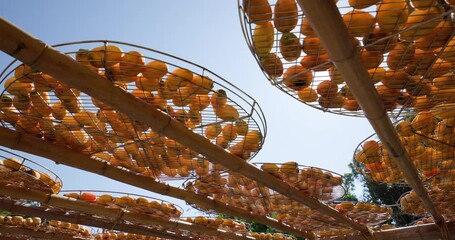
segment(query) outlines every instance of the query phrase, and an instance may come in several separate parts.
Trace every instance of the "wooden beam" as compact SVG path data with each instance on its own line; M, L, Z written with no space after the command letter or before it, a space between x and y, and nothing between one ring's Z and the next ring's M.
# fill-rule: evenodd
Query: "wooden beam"
M227 152L222 148L212 143L204 137L193 132L176 120L152 106L115 86L109 80L102 77L71 58L57 51L51 47L29 35L4 19L0 19L0 35L4 37L0 38L0 50L25 63L60 80L67 85L76 88L89 95L112 106L119 111L134 119L150 126L153 130L179 142L193 150L203 155L210 161L221 165L232 171L236 172L292 199L335 219L340 223L367 234L368 228L339 213L338 211L299 191L295 188L271 175L264 172L240 158Z
M398 166L403 173L407 181L422 201L427 211L431 214L438 225L442 225L446 222L433 203L419 177L417 170L406 151L392 123L388 117L384 106L361 60L359 50L351 37L338 9L334 0L321 0L317 1L307 0L298 0L299 4L330 57L339 71L342 75L350 90L355 97L368 120L376 132L381 142L387 149L396 162Z
M254 238L248 236L240 235L230 232L222 231L214 228L210 228L200 225L193 224L176 220L171 220L140 213L126 211L120 208L110 208L86 201L82 201L70 198L33 190L20 188L9 186L2 186L0 189L0 194L12 197L18 199L23 199L31 201L36 201L45 204L66 209L79 211L86 214L95 215L109 219L116 220L123 220L131 222L134 224L141 224L153 226L161 226L173 229L179 229L208 235L218 237L225 239L242 240Z
M193 192L170 186L148 177L124 170L108 164L107 162L103 162L92 159L87 155L56 145L51 142L33 137L29 135L0 127L0 145L46 158L61 164L73 167L103 176L153 192L183 200L191 204L196 204L205 209L212 209L217 212L264 224L283 232L288 233L307 238L314 236L310 233L301 231L262 215L253 214L243 210L206 197Z
M0 198L0 209L10 212L14 214L19 214L27 216L39 217L45 219L49 219L95 227L105 229L111 229L129 233L132 233L141 235L158 237L168 239L184 240L189 238L167 232L138 225L137 225L118 222L106 221L83 214L79 213L69 212L59 209L50 209L46 207L30 206L25 206L13 200L2 198Z

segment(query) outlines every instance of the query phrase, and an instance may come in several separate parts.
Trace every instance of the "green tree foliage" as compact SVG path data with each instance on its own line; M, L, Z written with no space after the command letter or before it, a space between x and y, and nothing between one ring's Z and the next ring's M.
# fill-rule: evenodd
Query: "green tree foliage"
M342 185L346 192L345 193L345 194L341 200L344 201L358 201L357 197L354 192L355 190L355 183L356 177L353 172L349 173L345 173L343 176L343 181Z

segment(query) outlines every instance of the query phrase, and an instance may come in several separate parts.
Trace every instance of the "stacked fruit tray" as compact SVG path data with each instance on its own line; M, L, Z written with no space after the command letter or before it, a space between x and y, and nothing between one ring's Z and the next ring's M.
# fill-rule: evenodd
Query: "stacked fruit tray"
M356 0L342 1L334 0L353 40L357 45L363 65L367 71L390 116L402 116L435 107L442 104L455 102L455 84L452 71L455 60L455 40L452 35L455 29L452 19L452 1L390 0ZM274 86L298 100L308 105L321 110L349 116L364 116L364 114L326 50L296 0L239 0L239 11L242 27L247 43L264 74Z
M428 188L429 195L438 211L440 211L446 221L450 221L455 219L455 193L453 190L453 185L448 183L446 184L440 184L436 186L432 186ZM426 209L423 206L422 202L414 191L405 194L400 198L399 203L401 210L407 214L411 215L420 216L427 215Z
M154 198L141 195L127 193L92 190L66 190L62 192L64 196L105 206L111 208L122 208L131 212L136 212L164 219L179 218L184 210L175 204Z
M47 220L45 221L38 217L25 217L17 215L12 216L0 216L0 226L6 226L13 227L19 229L23 229L30 230L43 233L52 233L56 236L60 234L67 237L71 237L75 239L91 239L91 235L89 230L81 225L77 224L74 224L52 220Z
M183 218L183 222L184 221L195 224L204 226L210 228L220 229L229 232L234 232L239 234L246 235L248 232L248 230L243 222L239 222L233 219L217 217L216 217L195 216L197 217L189 217Z
M396 130L399 135L406 150L418 171L423 181L430 181L434 184L455 179L454 171L455 149L455 118L453 114L455 110L455 106L443 108L444 111L423 111L412 117L406 118L395 123ZM395 161L374 134L359 145L356 150L354 158L356 167L362 174L375 181L391 184L405 184L404 178Z
M119 238L127 234L130 237L138 235L136 234L142 235L145 231L148 237L155 236L170 236L165 239L186 239L185 237L189 236L188 231L182 232L177 229L167 229L161 226L156 225L152 226L141 226L137 224L125 221L120 221L117 219L106 218L101 216L89 214L68 208L63 208L41 204L34 202L18 200L13 200L8 197L0 197L0 206L7 211L23 213L28 215L33 214L37 216L45 217L47 219L53 219L55 216L72 221L78 222L87 226L96 227L97 231L92 230L90 231L94 237L101 229L103 234L107 229L111 233L115 233L111 230L119 228L129 233L125 233L115 232ZM78 224L72 224L69 228L67 223L59 221L48 221L50 226L51 225L55 227L59 226L65 228L77 229ZM30 219L34 220L33 224L28 220L22 221L29 226L34 226L41 222L45 222L47 220L41 220L44 218L34 217ZM119 208L115 205L110 206L114 208ZM7 218L7 221L12 220L11 218ZM116 235L112 234L109 236L113 237Z
M355 233L355 231L337 223L335 219L330 218L314 210L304 207L299 208L301 209L297 209L276 215L274 218L285 223L303 230L313 230L316 235L322 235L326 236L330 234L337 235L344 235L350 233ZM343 202L338 204L328 204L332 207L344 215L362 224L373 226L381 224L391 218L392 214L392 209L390 208L373 204L361 202L356 203L348 202Z
M62 186L62 182L56 174L43 166L27 158L25 158L17 154L2 148L0 148L0 185L9 185L17 187L36 190L51 193L58 193Z
M192 191L209 196L213 198L233 206L238 207L256 214L269 215L281 222L303 231L313 231L317 234L319 231L343 233L350 230L344 226L339 224L336 220L326 216L301 204L256 183L237 174L231 173L222 174L216 173L184 184L186 189ZM298 166L296 163L290 162L281 164L259 164L263 170L290 183L297 183L301 175L306 176L299 180L303 182L319 182L321 188L329 186L336 187L341 184L341 177L327 171L321 169ZM373 226L382 223L390 218L392 211L388 208L371 204L363 203L358 203L355 205L349 202L336 205L329 205L341 213L361 223Z
M107 232L95 234L94 237L95 240L120 240L124 239L139 240L166 240L166 239L158 237L147 236L122 232L121 232L105 231Z
M362 224L371 226L378 225L388 220L392 217L393 212L391 208L374 204L363 202L351 203L353 202L343 202L331 206L336 209L341 213Z
M240 175L232 172L221 174L216 172L193 181L188 181L185 185L186 189L202 194L210 196L213 198L226 203L258 214L267 214L278 213L290 210L294 207L298 208L302 205L295 202L293 206L280 203L289 199L282 195L274 191ZM275 164L269 163L259 164L265 172L272 174L278 178L287 182L294 186L307 195L321 200L328 201L342 197L344 194L344 190L341 185L342 179L340 175L329 171L313 167L301 166L294 162L289 162L281 164Z
M288 183L301 191L305 192L309 196L313 197L325 202L335 200L340 198L345 194L345 190L342 186L342 177L340 174L327 170L315 167L299 165L295 162L288 162L284 163L253 163L267 173L271 174L279 179Z
M251 236L258 240L293 240L296 238L289 236L279 233L251 233Z
M0 121L4 127L31 134L109 162L114 165L153 177L184 178L191 176L204 176L211 170L218 170L222 167L211 164L202 156L176 141L167 138L147 125L130 118L112 107L71 87L48 75L34 70L27 66L13 62L2 73L0 80L4 89L1 94ZM111 41L86 41L57 45L56 48L105 78L125 91L159 109L190 129L247 161L256 155L263 143L266 132L265 119L257 102L239 89L207 69L179 58L151 49L130 44Z

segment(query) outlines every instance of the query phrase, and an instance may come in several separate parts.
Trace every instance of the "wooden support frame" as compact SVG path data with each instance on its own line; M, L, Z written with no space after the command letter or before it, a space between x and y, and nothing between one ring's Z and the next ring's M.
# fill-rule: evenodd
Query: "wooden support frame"
M115 223L107 221L103 221L98 218L94 218L84 214L64 211L60 209L49 209L45 207L31 206L24 206L13 200L2 198L0 200L0 209L16 214L20 214L30 216L61 221L106 229L111 229L129 233L139 234L140 235L151 236L169 239L184 240L188 237L184 237L167 232L149 228L143 226L137 225L120 223L120 222Z
M367 71L363 65L361 60L359 51L348 31L348 30L334 1L330 0L317 1L305 0L298 0L299 5L303 10L316 34L320 39L327 52L346 82L365 114L368 120L376 132L382 143L397 163L398 166L403 173L407 181L422 201L426 209L433 217L438 226L444 227L445 222L443 217L435 207L419 177L417 170L411 160L404 147L387 114L379 95L374 87ZM449 231L443 231L443 235L447 234Z
M109 208L88 202L46 193L33 190L23 190L25 189L9 186L2 186L0 189L0 194L14 198L40 202L40 203L71 210L81 211L82 213L95 215L114 220L123 220L131 222L134 224L154 225L161 226L173 229L179 229L223 238L224 239L242 240L249 239L254 239L251 237L237 234L203 226L193 224L176 220L169 220L145 214L126 211L119 208Z
M0 127L0 145L46 158L62 164L97 174L153 192L183 200L191 204L197 204L203 208L208 209L212 209L217 212L264 224L283 232L288 233L307 238L313 238L312 233L304 232L283 224L273 219L261 215L253 214L243 210L206 197L193 192L170 186L166 184L156 181L154 179L118 168L107 163L92 159L88 156L78 152L58 146L50 142L36 138L26 134Z
M385 230L373 232L373 238L376 240L421 240L440 239L440 230L438 225L432 223L430 224L425 224L406 227L402 227L394 229ZM361 235L348 235L350 236L345 236L326 238L320 238L320 240L363 240L365 236ZM447 222L447 228L451 236L455 236L455 222Z
M136 120L151 126L153 130L179 142L193 150L205 156L211 162L220 164L230 170L238 173L282 194L287 197L335 219L340 223L367 234L370 230L364 225L360 224L341 214L334 209L308 196L275 177L260 170L236 156L227 152L222 148L212 143L204 137L194 133L176 120L158 110L154 107L115 86L108 80L103 78L76 61L29 35L4 19L0 18L0 35L4 36L0 41L0 50L25 63L63 81L66 85L76 88L89 95L112 106L119 111Z
M43 239L59 239L64 240L77 239L81 239L79 238L75 238L70 235L61 233L55 233L36 231L29 229L28 229L21 227L12 226L4 225L0 225L0 233L3 233L13 235L22 235Z

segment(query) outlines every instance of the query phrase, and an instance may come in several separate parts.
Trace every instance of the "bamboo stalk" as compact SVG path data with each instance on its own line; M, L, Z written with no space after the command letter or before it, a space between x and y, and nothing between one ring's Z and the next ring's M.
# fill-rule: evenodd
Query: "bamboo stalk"
M184 240L188 237L183 237L169 232L157 230L142 226L117 222L101 221L103 220L79 213L69 212L58 209L50 209L45 207L31 206L25 206L10 199L0 198L0 209L16 214L20 214L30 216L61 221L106 229L110 229L142 235L158 237L168 239Z
M327 52L346 82L365 114L383 144L394 159L403 173L407 181L422 201L426 209L433 217L438 225L444 225L444 219L435 207L419 177L417 170L408 155L387 114L379 95L375 89L371 81L368 73L362 63L359 52L343 21L339 11L334 1L330 0L319 1L303 0L298 0L298 2L308 18L312 26Z
M156 225L170 228L183 230L220 237L224 239L244 240L253 238L215 229L176 220L174 221L152 216L150 215L125 211L119 208L109 208L99 205L91 203L86 201L82 201L70 198L33 190L23 190L25 189L9 186L3 186L0 189L0 194L20 199L35 201L52 206L59 207L66 209L79 211L87 214L91 214L114 220L123 220L138 224L149 225L153 226Z
M3 233L13 235L26 236L43 239L59 239L63 240L72 239L82 239L73 237L70 235L62 233L56 233L46 232L36 231L28 229L21 227L2 225L0 225L0 233Z
M57 78L69 86L73 87L112 106L121 112L136 120L151 126L153 130L179 142L193 150L207 157L209 161L220 164L230 170L236 172L292 199L335 219L340 223L367 234L367 227L352 220L330 207L308 196L275 177L260 170L236 156L227 152L222 148L212 143L204 137L193 132L181 123L160 111L154 107L113 85L109 80L105 79L69 57L55 50L24 32L4 19L0 19L0 35L4 36L0 41L0 49L25 63Z
M72 150L63 148L45 140L38 139L32 136L21 133L1 127L0 128L0 145L46 158L62 164L94 173L137 187L164 195L180 199L192 204L197 204L203 208L208 209L212 209L217 212L264 224L283 232L292 234L306 238L313 238L312 234L292 228L266 216L254 214L232 206L230 206L216 200L210 199L205 196L171 186L154 180L154 179L117 168L104 162L93 160L88 156Z

